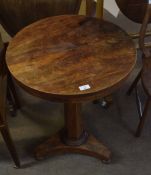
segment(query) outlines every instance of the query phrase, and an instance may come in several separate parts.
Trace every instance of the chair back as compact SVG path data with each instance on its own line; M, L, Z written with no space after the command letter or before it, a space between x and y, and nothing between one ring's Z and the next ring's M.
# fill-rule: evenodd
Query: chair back
M117 4L121 11L126 16L131 20L138 23L142 23L142 22L144 18L145 14L148 4L148 0L115 0ZM151 17L150 20L151 22Z
M6 111L6 103L7 87L7 76L6 69L5 58L4 60L6 48L2 41L1 36L0 34L0 128L4 126L5 125L6 117L5 119L6 115L5 113Z
M145 36L147 29L147 27L150 21L151 15L151 4L148 4L146 9L146 13L145 13L143 21L141 26L140 33L139 42L139 46L143 54L146 58L149 57L151 57L151 55L149 49L145 47L145 40L146 34Z
M7 33L13 36L21 29L26 26L40 19L50 16L57 15L70 14L74 14L78 13L80 7L81 1L82 0L0 0L0 21Z

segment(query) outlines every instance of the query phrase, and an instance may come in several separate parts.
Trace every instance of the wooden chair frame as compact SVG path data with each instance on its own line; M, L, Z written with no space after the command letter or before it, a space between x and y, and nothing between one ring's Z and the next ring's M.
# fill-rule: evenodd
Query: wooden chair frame
M145 68L143 62L143 66L142 69L136 78L134 84L133 82L133 87L131 87L130 92L129 92L130 94L134 87L135 88L136 96L137 107L140 119L135 136L138 137L141 135L144 124L148 113L149 107L151 104L151 97L150 95L145 88L142 81L143 88L144 86L144 91L146 92L147 98L145 105L144 110L142 110L142 106L141 101L139 97L139 95L137 91L137 84L141 77L142 73L142 72ZM149 54L148 50L145 45L145 41L144 40L146 36L146 32L149 21L151 14L151 4L148 4L148 5L144 19L140 30L139 45L139 47L142 52L142 60L149 59L151 58L150 52Z
M130 95L134 88L135 90L136 100L138 112L140 120L136 131L135 136L138 137L141 135L142 130L144 126L145 120L147 116L148 109L151 104L151 98L149 95L145 104L144 110L142 110L142 106L137 89L137 84L141 77L142 71L142 69L138 74L134 81L127 92L128 95ZM151 36L151 32L149 31L147 31L147 27L149 20L149 19L151 15L151 5L148 5L147 9L142 25L139 33L129 33L129 34L132 38L133 39L139 39L139 44L138 48L142 51L146 58L147 56L146 49L147 47L151 47L151 43L146 43L144 42L144 38L148 36ZM103 6L104 0L97 0L97 16L103 18Z
M6 105L7 87L8 78L7 75L7 71L5 63L5 58L4 60L5 55L6 47L2 42L0 39L0 47L1 45L0 54L0 86L0 130L3 138L9 151L11 156L15 163L16 167L20 167L20 163L15 146L13 142L9 131L8 124L6 117ZM1 35L0 37L1 39Z
M97 3L96 8L96 17L103 18L103 12L104 4L104 0L97 0L97 1L96 5ZM133 39L138 39L140 37L140 33L129 33L129 34L132 38ZM145 36L151 36L151 31L146 31L145 34ZM151 43L145 43L146 48L147 47L150 47L151 45Z

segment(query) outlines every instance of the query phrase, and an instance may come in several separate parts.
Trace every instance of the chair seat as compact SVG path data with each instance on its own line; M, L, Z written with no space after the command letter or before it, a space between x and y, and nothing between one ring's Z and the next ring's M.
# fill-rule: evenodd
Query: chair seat
M147 58L144 58L143 61L143 67L141 77L142 82L144 89L149 96L151 96L151 57Z

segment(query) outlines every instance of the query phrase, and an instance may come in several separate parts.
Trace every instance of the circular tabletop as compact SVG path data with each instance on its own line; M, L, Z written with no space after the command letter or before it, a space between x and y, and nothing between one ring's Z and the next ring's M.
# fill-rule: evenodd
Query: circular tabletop
M27 91L37 96L48 99L61 101L79 101L92 100L109 94L116 90L122 84L134 67L136 59L136 51L132 40L124 31L117 26L109 22L91 17L75 15L63 15L61 16L56 16L47 18L34 23L21 30L11 41L8 47L6 55L6 61L9 71L17 82Z

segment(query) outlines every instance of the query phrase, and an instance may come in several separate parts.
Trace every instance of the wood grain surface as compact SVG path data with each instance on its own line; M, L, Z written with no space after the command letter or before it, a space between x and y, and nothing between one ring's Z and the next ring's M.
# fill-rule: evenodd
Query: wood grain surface
M37 22L25 28L15 36L9 45L6 56L6 60L8 68L13 76L20 85L29 92L35 95L48 99L61 101L79 101L92 100L109 94L116 90L124 81L132 70L135 64L135 50L134 45L130 37L122 30L117 26L111 23L101 20L95 18L75 15L64 15L60 16L50 17ZM82 91L78 88L84 85L89 85L90 89Z
M53 156L52 155L68 153L77 153L91 156L95 157L104 161L110 162L111 158L111 152L102 142L97 140L94 136L90 134L88 138L88 139L85 144L73 147L73 146L63 144L60 140L60 136L57 132L57 134L50 138L46 141L38 146L35 150L35 155L36 159L41 160L47 157L49 155Z

